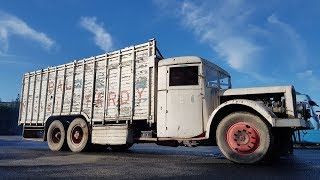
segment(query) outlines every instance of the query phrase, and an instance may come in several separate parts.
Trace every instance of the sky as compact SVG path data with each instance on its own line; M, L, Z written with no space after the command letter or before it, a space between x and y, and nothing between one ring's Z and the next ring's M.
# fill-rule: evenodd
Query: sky
M320 1L314 0L305 1L293 0L246 1L242 0L209 0L199 1L183 0L179 1L171 0L141 0L137 1L125 0L104 1L100 0L87 1L69 0L64 1L34 0L25 1L11 0L9 1L0 1L0 97L2 101L10 101L15 99L20 92L22 79L24 73L62 64L116 50L133 45L143 43L152 38L156 38L158 47L165 58L179 56L195 55L207 59L228 71L232 77L233 88L288 85L293 85L297 91L308 94L314 100L320 104L320 10Z

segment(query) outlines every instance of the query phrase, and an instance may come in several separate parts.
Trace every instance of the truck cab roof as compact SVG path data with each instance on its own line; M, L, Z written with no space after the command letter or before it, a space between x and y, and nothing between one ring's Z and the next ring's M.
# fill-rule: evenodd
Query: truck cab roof
M164 66L174 65L183 64L191 64L202 63L206 66L217 71L218 71L225 76L226 76L230 77L230 74L228 72L217 65L211 62L200 57L194 56L182 56L180 57L176 57L164 59L160 60L158 65L159 67Z

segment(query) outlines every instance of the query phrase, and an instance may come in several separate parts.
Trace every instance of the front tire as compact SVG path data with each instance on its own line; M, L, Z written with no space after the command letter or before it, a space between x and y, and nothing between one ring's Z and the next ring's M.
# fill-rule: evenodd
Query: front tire
M66 141L66 137L65 128L61 121L57 120L54 120L50 125L47 132L47 142L50 149L50 150L54 151L58 151L66 149L67 145Z
M217 128L216 134L216 138L219 148L226 158L234 162L238 163L249 164L256 163L262 160L266 155L270 147L270 138L271 130L263 120L257 116L249 113L243 112L237 112L229 115L224 118L219 124Z
M86 150L87 146L88 148L89 140L89 129L86 121L81 118L75 118L70 124L67 133L67 142L69 147L72 152L80 152Z

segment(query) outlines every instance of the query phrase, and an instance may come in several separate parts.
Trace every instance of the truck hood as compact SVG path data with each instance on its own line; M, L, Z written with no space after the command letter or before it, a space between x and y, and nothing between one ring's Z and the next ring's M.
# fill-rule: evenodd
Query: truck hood
M239 96L237 97L241 99L241 96L260 94L268 94L279 93L283 93L284 96L286 100L285 102L286 106L285 105L287 114L291 117L296 117L295 109L296 103L295 91L293 86L272 86L270 87L263 87L247 88L229 89L225 90L221 90L219 93L220 96Z
M220 96L224 96L241 95L257 94L270 93L281 93L292 92L293 88L294 90L293 86L271 86L269 87L263 87L245 88L237 88L233 89L221 90L219 93Z

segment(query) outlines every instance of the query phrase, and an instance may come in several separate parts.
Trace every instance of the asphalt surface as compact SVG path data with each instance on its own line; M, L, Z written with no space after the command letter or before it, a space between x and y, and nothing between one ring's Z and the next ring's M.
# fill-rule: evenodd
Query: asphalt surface
M0 136L0 179L98 179L201 179L233 179L237 178L242 180L247 179L320 179L320 149L295 149L294 154L281 158L278 162L253 165L241 165L232 163L223 157L218 148L213 146L189 148L190 147L164 147L153 144L135 144L128 152L113 152L109 149L96 152L77 153L67 152L51 152L45 142L37 142L22 140L21 137Z

